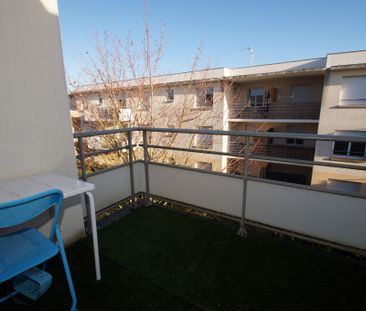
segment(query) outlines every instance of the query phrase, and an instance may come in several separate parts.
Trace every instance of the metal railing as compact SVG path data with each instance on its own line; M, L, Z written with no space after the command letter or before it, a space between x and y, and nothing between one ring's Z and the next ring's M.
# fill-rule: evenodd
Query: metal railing
M258 155L274 157L283 158L288 158L308 160L312 160L314 157L315 147L301 146L284 145L274 144L267 144L261 143L257 144L253 143L255 144L251 144L250 151L253 155ZM245 145L244 141L229 142L228 149L229 153L231 153L239 155L243 155L245 152Z
M134 165L133 148L139 145L133 144L132 137L132 133L137 132L142 132L143 142L142 146L143 150L143 161L145 169L146 203L149 204L150 190L149 164L160 164L150 160L149 150L154 148L212 155L228 156L232 156L232 153L212 150L206 150L168 145L158 145L149 143L148 133L169 133L188 134L211 135L238 137L242 137L244 144L243 152L236 156L244 160L243 173L241 176L218 172L196 169L192 167L183 167L171 164L162 164L165 166L177 167L193 171L198 171L208 174L222 175L242 179L243 181L242 211L239 234L246 235L246 230L244 226L246 215L245 217L247 190L247 184L248 180L253 180L265 182L284 184L282 182L265 180L261 178L248 176L249 168L249 161L253 160L265 162L304 166L310 167L317 166L359 170L366 171L366 166L308 160L278 157L278 154L258 154L250 152L251 139L256 138L278 138L285 139L289 138L316 141L328 141L332 142L339 141L357 142L366 143L366 137L350 137L330 135L304 134L299 133L259 132L229 131L198 129L150 128L141 127L88 132L83 132L75 133L74 137L77 141L77 159L80 160L80 178L86 181L89 176L93 176L107 171L125 166L129 166L130 172L131 196L135 196L134 177ZM126 133L128 144L117 149L128 149L128 162L124 164L119 165L96 172L87 173L85 163L86 158L96 155L85 153L84 140L89 137L116 134L119 133ZM352 194L340 191L287 183L285 184L294 187L344 195L350 195L358 197L366 198L363 194ZM116 148L101 151L99 152L104 153L116 152Z
M248 104L235 104L230 108L229 113L229 118L232 119L301 119L318 120L320 113L320 102L267 102L260 106L251 106Z

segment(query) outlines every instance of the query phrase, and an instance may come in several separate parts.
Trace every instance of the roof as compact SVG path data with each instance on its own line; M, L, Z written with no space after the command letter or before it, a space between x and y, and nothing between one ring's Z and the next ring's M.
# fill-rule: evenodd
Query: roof
M158 85L196 83L200 81L218 81L226 79L246 79L272 76L282 76L286 74L315 74L324 73L326 69L342 66L354 66L366 64L366 50L361 51L355 51L335 53L329 54L325 57L297 60L277 63L247 67L230 68L224 67L206 69L193 71L153 76L151 79L151 84ZM150 78L146 77L145 78L111 82L110 86L118 88L132 88L140 86L150 85ZM96 92L105 89L105 84L94 85L78 86L78 92ZM71 92L71 95L76 92Z

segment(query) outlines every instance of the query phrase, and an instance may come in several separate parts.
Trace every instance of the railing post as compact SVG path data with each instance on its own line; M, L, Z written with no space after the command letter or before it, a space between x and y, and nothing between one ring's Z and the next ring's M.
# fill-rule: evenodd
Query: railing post
M130 184L131 196L133 201L133 205L135 205L135 188L134 177L133 158L133 152L132 137L132 133L130 130L127 135L128 135L128 148L129 154L128 161L129 159L130 178Z
M81 178L83 181L87 181L87 178L85 164L85 160L83 148L83 137L78 137L78 144L79 152L79 156L81 171Z
M238 235L246 237L247 235L247 231L245 227L245 214L246 210L247 192L248 171L249 165L249 152L250 144L249 137L245 135L245 145L244 156L245 154L244 161L243 180L243 184L242 205L242 212L239 231L238 229L237 233Z
M145 205L150 205L150 192L149 173L149 159L147 139L147 131L145 130L143 130L143 141L144 157L145 177L145 185L146 189L145 198Z

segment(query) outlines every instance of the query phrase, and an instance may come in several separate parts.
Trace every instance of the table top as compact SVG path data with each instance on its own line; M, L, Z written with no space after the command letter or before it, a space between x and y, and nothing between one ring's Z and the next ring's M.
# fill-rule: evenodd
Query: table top
M95 186L93 184L54 173L45 173L47 174L34 175L17 179L0 182L0 203L8 201L22 198L51 189L58 189L63 192L64 198L68 198L77 195L94 190Z

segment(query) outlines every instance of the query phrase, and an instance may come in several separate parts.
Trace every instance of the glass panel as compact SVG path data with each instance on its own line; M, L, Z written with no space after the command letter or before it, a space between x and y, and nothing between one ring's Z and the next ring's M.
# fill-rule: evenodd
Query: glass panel
M256 97L254 96L250 96L250 106L255 106L256 104Z
M362 143L353 142L352 144L351 142L350 155L353 156L358 156L363 157L365 154L365 145L366 144Z
M264 101L264 96L262 95L258 95L256 99L256 106L262 106Z
M337 155L347 155L348 149L348 142L335 142L334 149L333 153Z
M174 91L173 89L169 89L167 92L167 97L168 101L173 101L174 99Z
M263 105L265 92L264 88L257 88L255 89L251 89L249 92L250 105L253 106L261 106Z

